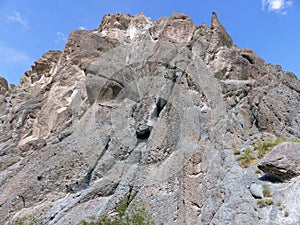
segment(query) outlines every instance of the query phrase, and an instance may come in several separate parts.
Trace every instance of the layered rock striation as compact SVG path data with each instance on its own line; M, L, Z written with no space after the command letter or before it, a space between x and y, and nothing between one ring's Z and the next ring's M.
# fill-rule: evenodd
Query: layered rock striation
M157 223L170 224L289 224L299 223L299 207L293 198L299 197L299 177L276 183L261 178L262 174L256 174L253 166L247 169L241 168L232 152L261 140L279 137L300 139L300 82L293 73L283 71L281 67L268 64L250 49L243 49L236 46L214 13L210 26L203 24L197 27L187 15L174 14L169 18L163 17L154 22L142 14L134 16L126 14L105 15L98 29L87 31L78 30L71 33L64 50L45 53L23 77L19 86L11 90L1 79L0 112L0 224L23 217L31 217L41 220L46 224L78 224L81 220L111 212L122 198L130 192L137 193L136 198L145 204ZM252 195L254 188L265 184L271 185L274 198L278 198L289 212L288 218L275 205L259 210L255 201L260 194Z

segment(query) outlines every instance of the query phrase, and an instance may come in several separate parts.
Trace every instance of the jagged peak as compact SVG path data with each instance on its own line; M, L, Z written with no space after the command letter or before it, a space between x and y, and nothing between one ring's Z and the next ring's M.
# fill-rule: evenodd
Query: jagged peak
M133 17L129 14L126 14L119 13L115 14L107 14L103 16L102 21L98 29L100 31L108 30L114 28L120 29L121 30L125 30L127 29L132 18Z
M215 11L212 13L211 26L211 39L209 49L210 47L210 51L213 51L220 47L225 46L229 48L233 46L234 46L233 40L232 39L223 26L220 22Z
M8 89L8 84L7 80L3 77L0 76L0 94L5 94Z
M174 12L171 16L170 19L173 19L178 20L176 19L185 20L191 20L186 14Z

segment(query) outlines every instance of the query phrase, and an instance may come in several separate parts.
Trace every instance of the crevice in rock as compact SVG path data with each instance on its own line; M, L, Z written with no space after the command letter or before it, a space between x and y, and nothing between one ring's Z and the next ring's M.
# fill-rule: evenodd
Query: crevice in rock
M25 209L26 206L26 202L24 196L20 195L17 196L20 197L22 200L23 206Z
M111 141L110 137L109 140L107 142L105 147L101 153L98 157L95 163L92 168L90 168L88 172L85 176L83 182L82 189L85 189L89 187L91 183L93 173L95 169L98 164L99 160L103 157L107 150L108 150L110 142L111 142Z
M241 54L242 57L247 60L250 64L254 64L255 63L253 58L250 56L246 54Z
M156 104L156 117L159 117L160 114L162 110L163 110L167 103L167 100L160 98L159 98L157 103Z
M272 183L281 183L285 182L281 180L280 179L273 176L267 173L265 174L259 178L258 179L262 181L268 181Z
M124 86L118 82L114 81L109 81L103 86L98 95L97 100L112 100L116 98L123 88Z
M136 131L136 135L137 139L143 140L147 140L149 137L151 133L151 128L149 125L146 129L142 130L138 130Z

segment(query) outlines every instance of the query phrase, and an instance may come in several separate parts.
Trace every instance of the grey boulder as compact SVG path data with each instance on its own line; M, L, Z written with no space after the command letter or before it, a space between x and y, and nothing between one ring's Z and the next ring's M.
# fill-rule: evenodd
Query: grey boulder
M260 169L271 176L278 179L282 180L286 180L300 175L300 143L288 142L284 142L274 147L272 151L267 154L260 163L258 167Z

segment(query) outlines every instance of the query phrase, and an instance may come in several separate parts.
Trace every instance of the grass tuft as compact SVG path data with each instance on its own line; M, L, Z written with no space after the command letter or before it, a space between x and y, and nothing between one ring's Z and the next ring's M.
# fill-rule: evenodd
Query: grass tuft
M256 158L253 154L253 148L251 147L247 147L244 152L243 155L241 155L238 159L239 162L241 167L246 168L250 166L256 162Z
M98 218L99 219L92 218L90 222L85 221L81 221L80 225L154 225L154 220L148 212L145 206L139 202L135 201L133 201L136 195L137 194L130 194L120 201L120 202L116 208L114 213L110 215L103 215Z
M8 223L8 225L43 225L43 223L30 218L22 217L24 218L21 218L13 222Z
M262 192L264 197L271 197L272 196L271 189L268 185L263 185L263 189Z

